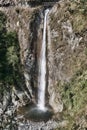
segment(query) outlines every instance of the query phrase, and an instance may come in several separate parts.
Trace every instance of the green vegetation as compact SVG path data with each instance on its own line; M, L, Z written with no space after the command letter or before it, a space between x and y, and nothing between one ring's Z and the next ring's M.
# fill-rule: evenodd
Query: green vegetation
M21 74L22 72L20 61L20 50L19 46L18 39L16 32L7 32L6 27L6 18L5 14L0 11L0 84L4 84L5 87L8 83L9 87L11 85L20 85L22 76ZM0 86L1 87L0 89L1 91L2 85L0 85Z
M63 101L65 105L65 108L68 110L70 110L70 112L76 112L77 114L78 110L80 110L85 104L86 102L87 104L87 97L86 99L87 91L87 79L86 81L87 77L87 71L86 71L80 75L80 72L77 73L74 77L71 82L64 85L63 87L64 91L63 89L62 94Z
M69 121L68 127L67 130L74 130L74 126L75 127L77 126L76 122L76 118L79 117L80 119L82 115L85 119L84 115L85 117L84 111L86 110L87 100L87 65L83 65L85 66L82 66L80 70L76 72L76 73L73 77L70 82L66 83L62 86L62 85L58 87L58 89L61 94L61 95L63 102L64 105L63 116L64 119Z

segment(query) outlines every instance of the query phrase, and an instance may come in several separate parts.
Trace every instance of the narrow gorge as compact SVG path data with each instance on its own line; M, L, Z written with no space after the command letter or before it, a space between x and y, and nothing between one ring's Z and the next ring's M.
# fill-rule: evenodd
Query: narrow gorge
M87 21L87 0L61 0L44 2L39 0L35 1L31 0L1 0L0 3L0 130L87 130L87 59Z

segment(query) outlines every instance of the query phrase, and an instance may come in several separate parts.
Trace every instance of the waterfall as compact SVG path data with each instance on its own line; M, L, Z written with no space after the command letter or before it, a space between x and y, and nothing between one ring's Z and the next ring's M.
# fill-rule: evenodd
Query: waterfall
M38 83L38 104L37 105L39 109L44 110L45 110L45 96L46 82L46 29L47 17L49 10L47 10L49 9L45 10L44 22L43 37L41 50L40 54L39 67Z

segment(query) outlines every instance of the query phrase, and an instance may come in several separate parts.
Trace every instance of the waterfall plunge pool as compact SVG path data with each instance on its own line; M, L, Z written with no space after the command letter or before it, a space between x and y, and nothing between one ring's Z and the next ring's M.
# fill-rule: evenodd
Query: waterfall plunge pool
M46 109L44 111L38 108L38 106L32 103L25 106L21 107L18 108L18 115L21 116L22 114L23 118L27 119L25 120L30 120L36 122L45 121L45 122L52 118L53 114L54 114L52 108L50 107L46 107Z

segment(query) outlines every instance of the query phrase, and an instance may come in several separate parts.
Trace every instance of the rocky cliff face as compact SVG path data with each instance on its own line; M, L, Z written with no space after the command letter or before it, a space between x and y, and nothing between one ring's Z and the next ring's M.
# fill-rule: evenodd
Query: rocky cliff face
M50 10L47 25L47 73L48 77L47 84L48 84L47 91L47 101L46 103L50 105L53 109L55 113L57 113L55 118L59 120L65 121L54 126L61 127L62 123L62 129L63 130L64 125L66 129L75 129L80 130L87 128L86 124L87 124L86 114L87 116L86 105L87 102L86 97L87 91L86 87L87 83L86 78L87 80L87 60L86 62L87 54L87 44L86 46L87 38L87 26L86 19L87 9L86 11L87 4L86 2L74 1L66 0L56 3ZM3 112L8 115L8 116L2 117L4 123L1 124L4 130L6 125L5 118L7 121L9 115L9 107L8 103L11 98L13 103L12 107L15 106L15 109L10 113L12 118L16 118L16 108L21 105L21 106L27 104L32 101L37 103L37 91L38 59L40 51L40 47L42 42L43 22L44 6L37 6L32 8L24 4L24 6L20 6L20 1L15 1L8 3L11 1L1 1L0 5L9 5L8 7L0 7L0 11L4 13L7 18L6 27L7 32L13 32L15 31L18 37L18 41L20 48L20 57L21 65L20 69L22 69L22 75L23 79L19 79L24 82L19 85L20 86L12 85L11 91L6 91L7 95L2 95L3 99L0 105L1 105L0 113L2 116ZM13 124L15 130L17 128L15 124ZM4 105L6 109L3 111ZM16 5L14 7L10 5ZM21 88L21 92L20 89L18 89ZM12 116L13 113L13 117Z
M86 107L86 104L87 100L85 100L86 95L84 94L87 94L82 91L86 91L86 74L85 76L87 63L86 59L87 55L86 54L86 48L87 48L86 44L87 40L86 36L87 30L86 32L87 23L84 21L87 19L86 15L87 11L86 12L85 7L87 7L87 3L83 1L84 2L78 1L77 2L71 1L61 1L53 7L50 12L49 19L49 25L50 39L48 47L48 55L49 85L48 84L49 93L51 94L49 102L54 106L55 110L55 111L59 109L59 111L63 110L63 112L64 112L70 115L69 117L73 119L70 120L74 120L74 116L76 116L75 122L70 124L70 128L69 127L66 129L76 129L82 129L87 127L86 125L79 124L77 120L77 114L79 119L80 117L81 119L80 120L82 123L82 119L81 114L84 113L83 111L85 111L84 118L84 124L87 122L86 118L85 117L86 113L86 109L83 107L85 106ZM78 124L78 128L76 128L77 124ZM81 87L84 86L84 89ZM81 111L81 113L78 112ZM68 119L68 115L67 116Z
M81 2L76 9L77 3L72 2L69 1L65 2L59 2L59 4L57 4L51 9L49 17L49 29L48 29L50 33L48 36L50 37L50 40L48 46L48 59L49 81L49 85L48 90L52 85L52 89L49 90L51 95L50 100L51 104L54 104L55 107L54 108L58 110L64 108L61 106L62 104L60 98L59 93L58 95L58 90L57 86L60 86L60 84L63 84L70 81L76 72L81 69L81 65L87 63L86 61L86 57L87 57L85 53L86 45L84 40L86 40L86 36L85 38L86 32L86 26L85 19L86 19L85 15L81 12L80 13L81 7ZM84 30L84 34L82 33ZM53 92L52 90L53 88ZM52 101L53 99L53 103ZM55 100L55 104L54 102ZM61 105L59 105L60 103ZM60 106L60 108L58 107Z

